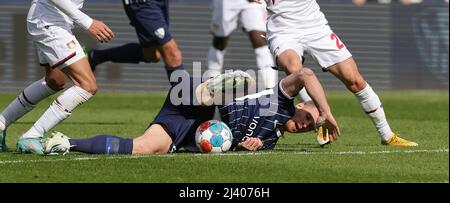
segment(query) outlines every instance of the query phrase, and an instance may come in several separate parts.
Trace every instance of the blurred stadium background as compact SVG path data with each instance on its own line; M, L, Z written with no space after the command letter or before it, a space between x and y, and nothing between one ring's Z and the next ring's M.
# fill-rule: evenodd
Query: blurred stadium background
M320 0L321 9L326 15L333 29L347 45L359 64L360 70L373 87L380 90L448 89L449 17L448 3L443 0L425 0L421 3L405 6L395 1L391 3L372 1L362 7L355 6L351 0ZM44 72L38 65L37 57L32 43L27 35L25 20L31 0L0 0L0 92L18 92L28 84L43 76ZM190 70L194 61L202 62L202 70L206 69L207 51L212 39L209 29L211 12L210 14L210 0L171 0L171 30L183 53L185 67ZM98 67L96 74L100 91L166 91L169 87L162 63L154 64L116 64L108 63ZM78 38L82 43L91 48L106 48L137 41L134 29L130 26L120 0L87 0L83 9L92 17L104 21L116 33L116 38L108 44L99 44L80 29L76 30ZM232 36L225 60L225 69L233 69L256 68L254 53L247 36L238 29ZM306 65L315 69L326 89L344 89L343 85L330 74L321 73L320 67L308 56Z

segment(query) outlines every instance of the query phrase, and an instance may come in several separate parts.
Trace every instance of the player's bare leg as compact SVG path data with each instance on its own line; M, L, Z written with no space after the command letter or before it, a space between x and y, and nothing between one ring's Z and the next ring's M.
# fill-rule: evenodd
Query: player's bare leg
M31 129L30 129L19 138L17 145L17 149L22 152L31 152L41 154L43 153L43 149L41 150L37 148L31 148L27 145L30 143L36 143L35 140L39 140L43 138L46 133L58 124L70 116L72 112L75 108L89 100L97 91L96 81L86 58L83 58L66 67L62 70L72 81L74 85L68 89L56 99L44 113L36 122Z
M182 65L182 55L180 50L179 49L177 44L174 39L172 39L163 45L159 47L158 46L158 50L161 55L162 59L163 59L166 66L167 67L175 68L181 65Z
M148 128L144 134L137 138L133 139L133 148L132 155L141 154L146 154L165 153L169 152L170 146L172 143L172 139L163 126L157 124L153 124Z
M300 70L303 68L303 62L301 56L298 55L297 52L291 49L288 49L282 53L277 57L277 61L275 63L279 66L283 68L287 75L291 74ZM299 92L299 96L301 100L305 102L307 101L311 101L312 99L308 94L305 88L302 88Z
M172 73L173 72L177 70L184 70L182 55L182 54L175 40L173 39L172 39L163 45L158 47L157 49L159 53L165 64L165 68L170 82L170 77Z
M384 110L381 102L378 96L364 79L362 75L359 72L356 63L353 58L349 58L349 59L334 65L329 68L329 71L344 83L348 90L354 93L363 109L366 113L372 120L384 145L401 146L417 146L417 143L402 139L397 134L393 133L386 119Z

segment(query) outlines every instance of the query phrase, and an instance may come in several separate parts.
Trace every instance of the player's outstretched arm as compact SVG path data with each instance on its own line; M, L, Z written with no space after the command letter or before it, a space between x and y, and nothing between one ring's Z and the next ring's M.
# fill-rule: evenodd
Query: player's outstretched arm
M312 99L319 111L320 115L316 125L316 128L322 127L326 128L322 131L325 133L328 131L331 140L335 140L340 134L339 128L332 114L329 106L322 86L312 70L308 68L304 68L300 70L295 72L284 78L281 82L282 88L287 95L292 96L297 95L300 90L304 87Z
M75 22L90 33L96 39L101 42L108 42L114 37L114 33L102 22L91 18L87 15L78 9L75 4L68 0L48 0L51 2L60 10L68 16Z

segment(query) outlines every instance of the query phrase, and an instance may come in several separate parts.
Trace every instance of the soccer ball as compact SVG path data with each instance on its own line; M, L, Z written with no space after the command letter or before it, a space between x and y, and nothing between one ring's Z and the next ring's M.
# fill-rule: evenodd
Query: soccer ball
M195 135L195 141L197 146L201 152L206 153L218 153L225 152L229 150L232 144L233 136L230 129L224 122L216 120L209 120L211 121L206 121L201 124L197 129Z

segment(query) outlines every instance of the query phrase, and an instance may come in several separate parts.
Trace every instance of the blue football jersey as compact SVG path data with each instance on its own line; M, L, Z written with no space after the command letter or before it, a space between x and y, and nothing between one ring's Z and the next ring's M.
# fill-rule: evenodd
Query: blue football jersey
M237 144L243 141L248 137L258 137L263 141L263 145L262 149L273 149L282 133L280 129L295 113L294 98L284 93L278 84L274 89L270 89L254 94L248 95L244 97L235 99L232 103L225 105L219 107L222 121L226 123L232 131L234 138L232 148L236 147Z

